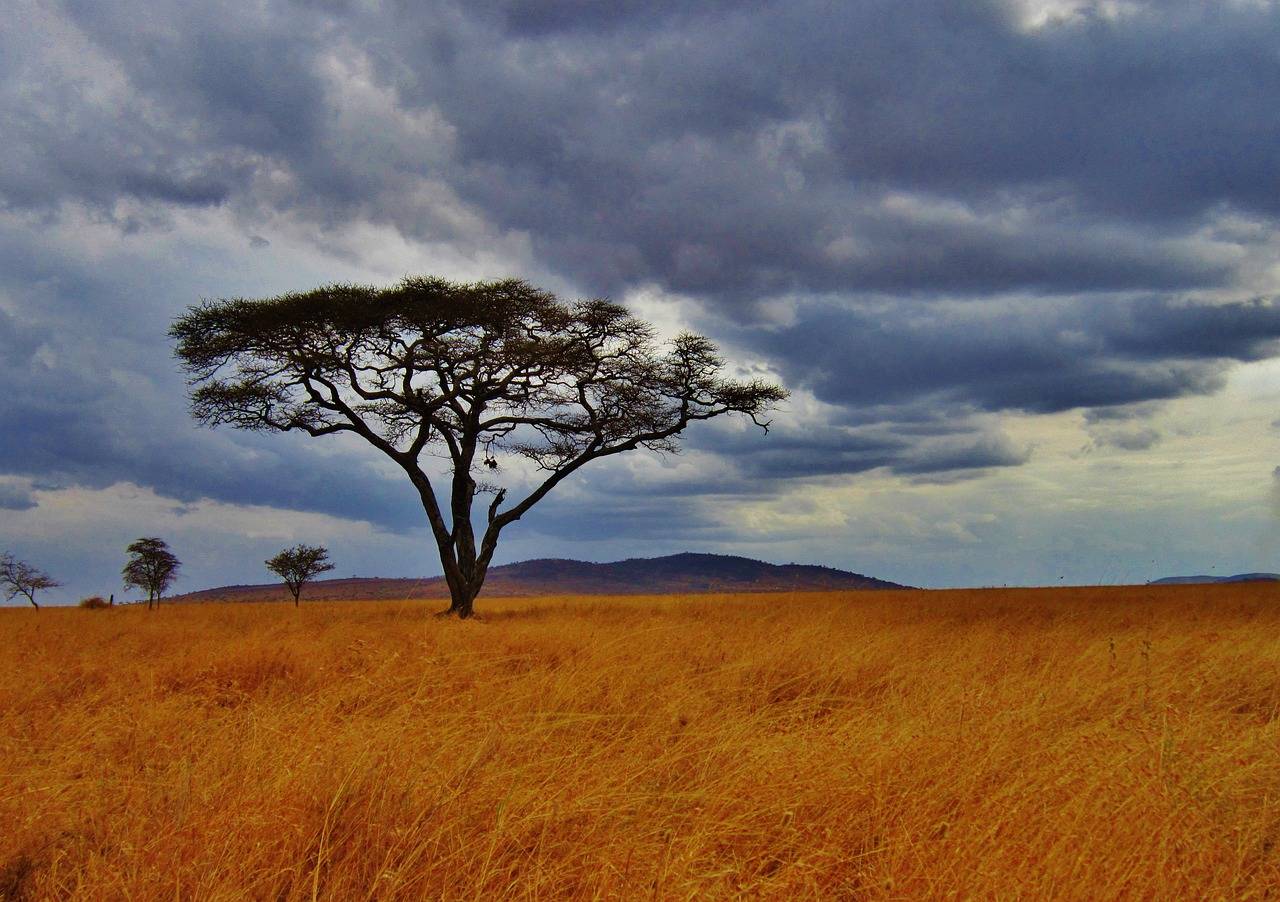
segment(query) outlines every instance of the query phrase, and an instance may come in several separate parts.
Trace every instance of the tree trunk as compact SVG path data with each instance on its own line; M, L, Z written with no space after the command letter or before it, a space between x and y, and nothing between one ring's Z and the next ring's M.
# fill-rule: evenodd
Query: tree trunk
M454 545L441 542L438 550L451 600L450 607L436 615L441 617L455 615L462 619L467 619L473 616L475 599L479 593L484 577L486 568L477 564L473 555L457 555Z
M474 602L477 594L467 590L453 603L454 611L460 619L467 619L474 615Z
M450 607L436 616L456 615L459 619L470 619L474 613L474 604L485 578L491 550L478 556L471 516L476 484L468 472L475 452L475 439L472 435L462 448L462 460L456 462L450 507L453 520L453 530L446 529L429 486L424 479L420 492L427 515L432 527L446 583L449 587L451 599Z
M474 615L474 600L478 592L472 591L469 587L465 587L460 591L454 594L451 600L451 606L448 613L455 614L460 619L468 619Z
M32 596L28 596L29 600L33 606L37 611L40 609L39 605L35 601L33 595Z

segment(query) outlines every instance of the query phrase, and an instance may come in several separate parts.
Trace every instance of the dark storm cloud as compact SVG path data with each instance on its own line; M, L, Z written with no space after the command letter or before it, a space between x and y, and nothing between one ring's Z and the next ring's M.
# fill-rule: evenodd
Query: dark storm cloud
M730 0L714 0L698 3L687 0L617 0L611 3L600 3L593 0L501 0L497 2L478 2L473 7L484 11L499 20L509 34L536 36L581 32L615 32L623 29L652 28L661 24L670 27L672 17L727 8L732 5Z
M999 435L987 435L974 438L964 437L957 441L940 443L917 449L902 462L894 465L895 472L917 475L995 467L1015 466L1026 462L1030 455L1029 449L1017 447L1006 437Z
M612 288L649 277L684 291L735 295L795 288L986 291L1014 288L1186 287L1223 279L1223 264L1195 248L1166 245L1169 231L1223 204L1268 217L1276 212L1279 124L1266 112L1280 82L1280 67L1271 51L1280 30L1274 10L1161 4L1111 23L1095 18L1027 34L998 3L893 3L792 3L646 16L642 28L625 9L588 32L548 13L536 29L519 28L522 7L508 6L509 41L486 65L465 51L467 39L498 39L477 22L445 25L461 49L447 59L400 50L394 57L406 103L439 107L458 128L460 190L500 223L530 231L541 250L588 283ZM902 193L957 204L956 217L894 204ZM425 21L400 33L413 41L435 30Z
M772 480L886 470L922 478L1019 465L1029 454L979 418L984 412L1118 409L1219 388L1230 365L1275 354L1280 314L1270 301L1207 303L1205 297L1240 297L1248 256L1266 253L1280 209L1279 12L1273 5L1140 4L1116 18L1086 13L1040 29L1025 29L1011 3L972 2L559 3L531 0L380 6L339 2L73 2L19 5L23 27L0 30L0 207L32 225L30 236L0 241L0 378L0 471L98 486L126 478L185 501L202 495L372 517L389 526L418 521L397 485L305 443L191 431L163 332L173 314L206 292L180 259L148 279L117 264L48 251L38 229L75 208L139 233L162 233L173 209L227 207L243 230L242 242L265 255L273 220L287 215L318 236L370 222L475 254L490 235L527 235L535 261L587 294L617 294L650 283L701 302L708 332L764 356L789 382L830 405L828 424L778 424L767 441L694 434L694 447L734 459L719 477L669 488L668 494L767 492ZM1159 439L1140 423L1106 433L1114 446L1140 449ZM781 301L795 310L790 325L777 325L767 311Z
M228 503L274 506L371 521L382 527L398 529L419 525L422 516L397 480L379 477L351 457L332 459L297 441L212 438L195 434L193 426L184 430L185 412L180 409L157 411L154 417L121 424L114 412L134 406L126 393L100 392L73 409L0 402L0 472L39 477L54 487L80 486L101 489L118 482L132 482L179 501L194 502L208 497Z
M1112 305L1095 318L1109 345L1116 353L1140 359L1181 358L1223 358L1241 360L1261 360L1275 355L1280 337L1280 304L1270 299L1254 299L1244 302L1211 305L1180 304L1157 300L1149 300L1131 305Z
M265 173L282 174L266 200L334 223L351 214L391 222L417 237L436 237L446 227L428 211L403 210L406 180L440 178L499 227L528 231L541 255L597 292L650 280L732 302L781 290L968 291L1181 288L1222 283L1233 264L1181 239L1188 222L1223 205L1265 217L1277 213L1280 124L1268 111L1280 87L1279 14L1266 8L1160 4L1112 22L1094 17L1027 33L998 2L914 3L633 4L427 4L389 16L331 6L276 4L258 7L150 3L144 16L128 4L77 3L67 7L78 29L127 81L129 104L109 110L75 79L8 100L24 131L22 162L3 188L12 204L70 195L105 204L114 194L179 203L263 203ZM365 59L402 114L439 114L450 129L449 148L405 152L395 137L404 124L369 117L361 146L344 142L334 109L332 64ZM42 125L38 110L60 113Z
M803 427L776 423L766 440L754 431L705 430L690 436L689 447L722 455L734 462L734 471L720 469L704 478L710 492L737 493L768 493L774 490L773 480L818 477L860 473L883 468L896 474L912 476L1015 466L1029 459L1029 449L1017 447L1008 437L970 416L929 422L898 421L849 426ZM641 490L652 494L654 487L645 485Z
M1125 216L1157 219L1194 214L1223 200L1247 209L1276 213L1274 138L1278 124L1258 118L1262 103L1280 87L1280 66L1273 51L1280 19L1272 6L1165 2L1143 4L1114 21L1090 15L1031 34L1015 34L995 4L947 5L952 15L937 15L937 3L907 3L912 14L880 19L898 41L878 40L842 85L851 115L841 117L839 141L847 172L867 172L948 192L972 188L984 194L991 184L1058 185L1084 205Z
M305 169L310 149L320 144L324 99L314 58L316 31L327 19L294 8L252 9L241 4L203 4L170 9L147 3L102 4L70 2L63 7L67 20L52 29L53 10L47 8L24 24L34 30L50 26L52 42L36 40L20 27L0 31L0 57L5 77L0 93L0 121L6 122L11 148L0 176L0 200L13 209L49 210L72 200L110 214L119 200L178 206L217 206L248 190L254 177L284 162ZM341 181L334 178L330 191L341 192Z
M182 385L162 335L167 323L157 322L131 302L133 284L102 281L68 267L60 281L38 280L25 286L8 271L0 279L0 291L23 300L22 308L48 311L55 321L65 321L83 292L97 299L96 317L118 327L114 334L98 331L87 337L75 329L28 323L0 309L0 472L39 479L45 489L79 485L98 489L126 480L184 502L210 498L233 503L264 504L370 520L390 529L418 525L421 515L397 481L376 474L352 457L295 437L267 437L195 429L186 413ZM10 493L8 507L16 510L23 495Z
M792 327L740 330L735 340L783 361L783 372L790 384L810 387L820 400L875 415L877 409L932 397L939 402L995 411L1010 409L1046 413L1076 408L1129 404L1211 391L1219 387L1229 360L1255 360L1273 354L1280 337L1280 304L1259 300L1209 305L1179 302L1162 298L1125 299L1113 297L1099 300L1078 299L931 305L923 309L884 305L861 309L821 303L802 306Z

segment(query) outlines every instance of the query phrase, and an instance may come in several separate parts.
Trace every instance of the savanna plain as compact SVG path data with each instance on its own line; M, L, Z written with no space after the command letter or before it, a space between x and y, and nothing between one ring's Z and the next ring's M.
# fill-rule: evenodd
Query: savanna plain
M481 599L482 622L438 620L424 601L206 605L0 611L0 898L163 899L852 898L1246 899L1280 895L1280 586L1244 585L670 597Z

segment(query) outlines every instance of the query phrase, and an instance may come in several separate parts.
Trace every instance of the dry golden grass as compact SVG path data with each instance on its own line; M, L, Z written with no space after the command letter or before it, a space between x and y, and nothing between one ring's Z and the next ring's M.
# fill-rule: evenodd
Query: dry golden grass
M187 606L159 610L5 610L0 618L0 897L112 899L917 898L1241 899L1280 896L1280 588L1247 586L609 599L481 600L482 624L434 620L424 603Z

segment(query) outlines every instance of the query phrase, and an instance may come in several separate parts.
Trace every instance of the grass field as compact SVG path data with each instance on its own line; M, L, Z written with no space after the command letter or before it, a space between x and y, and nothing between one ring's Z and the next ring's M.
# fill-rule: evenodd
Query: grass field
M1246 899L1280 895L1280 586L1238 586L870 593L678 598L480 600L484 622L437 621L423 602L207 605L103 610L0 611L0 898L166 899L837 898Z

